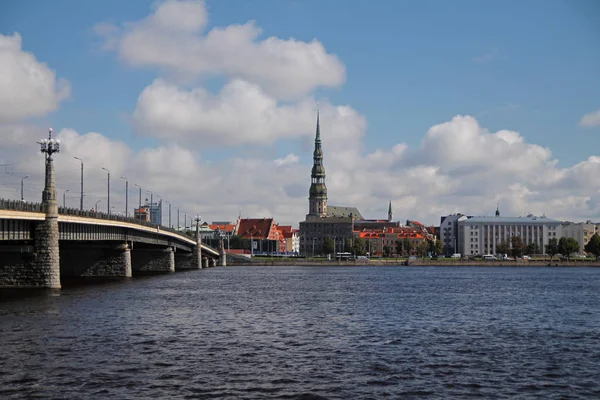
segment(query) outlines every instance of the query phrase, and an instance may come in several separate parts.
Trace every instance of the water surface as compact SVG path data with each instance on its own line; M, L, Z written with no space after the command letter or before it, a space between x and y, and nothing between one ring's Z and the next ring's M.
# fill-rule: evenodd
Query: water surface
M0 301L0 398L70 398L93 399L120 398L203 398L288 399L413 398L435 399L464 398L600 399L600 268L401 267L227 267L84 286L67 287L59 292L15 297L4 291Z

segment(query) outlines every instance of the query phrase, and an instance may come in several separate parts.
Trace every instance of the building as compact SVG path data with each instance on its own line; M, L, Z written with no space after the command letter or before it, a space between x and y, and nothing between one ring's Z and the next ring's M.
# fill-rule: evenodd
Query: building
M368 231L356 231L354 236L363 240L366 252L371 256L382 256L384 252L384 247L387 246L390 250L391 255L396 257L416 254L417 248L427 239L419 229L407 227L398 227L394 228L387 228ZM410 251L404 247L404 240L410 241ZM400 252L398 251L397 246L398 242L402 243Z
M355 207L327 206L327 190L325 182L325 170L323 164L323 154L320 133L319 113L317 113L315 144L313 155L313 166L311 172L311 185L309 191L309 212L306 216L305 221L300 222L300 255L306 256L315 255L324 255L323 248L325 238L331 237L338 241L353 238L354 222L363 219L359 211Z
M470 218L461 213L456 213L446 216L442 216L440 220L440 227L439 238L442 243L443 253L446 255L450 255L458 252L458 222Z
M237 235L250 241L251 253L254 254L268 254L274 252L279 252L280 233L273 219L271 218L254 219L250 218L239 218L236 224L235 231Z
M299 230L294 228L290 225L282 226L284 225L276 225L280 233L280 252L285 253L289 253L297 255L299 252Z
M561 238L561 222L544 216L538 217L531 215L524 217L501 217L497 209L495 217L473 217L458 221L458 232L457 239L458 247L457 252L463 255L475 255L498 254L496 247L503 242L510 245L512 236L520 236L524 245L535 244L543 252L550 238Z
M150 216L149 211L148 209L144 207L140 207L139 209L134 209L134 216L136 220L142 220L140 221L150 222Z
M584 248L595 233L600 233L600 224L595 224L588 220L584 223L578 223L566 222L562 224L561 231L561 236L572 238L576 239L579 244L579 253L582 254L584 253Z

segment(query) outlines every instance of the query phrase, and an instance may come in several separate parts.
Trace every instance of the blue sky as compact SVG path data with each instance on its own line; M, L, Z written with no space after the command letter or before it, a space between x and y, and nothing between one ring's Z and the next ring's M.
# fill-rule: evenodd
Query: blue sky
M368 123L366 145L368 149L388 146L399 140L417 146L424 132L433 124L445 121L457 114L474 115L489 130L508 129L519 131L531 142L550 147L563 165L569 165L596 153L600 140L600 130L578 128L581 116L600 108L600 6L596 1L530 1L526 2L436 1L327 1L208 1L209 28L255 20L263 30L263 36L293 37L306 42L316 38L345 63L347 70L346 83L340 88L320 89L318 94L340 104L349 104L366 116ZM72 83L72 98L47 118L53 125L73 127L79 131L99 131L110 137L119 137L139 147L147 142L135 138L125 116L133 110L137 96L154 75L152 69L140 70L121 65L115 57L98 49L98 41L91 29L97 23L107 21L118 23L139 20L149 13L152 1L114 1L90 2L37 0L33 1L5 1L0 19L1 34L19 32L23 38L23 47Z
M497 1L279 1L207 0L208 23L203 32L253 20L263 31L258 40L274 37L310 42L315 39L323 45L327 53L337 56L345 68L345 82L341 85L319 85L303 94L334 105L348 105L366 119L366 128L361 143L364 154L404 143L411 149L418 149L428 129L460 115L471 115L484 128L494 132L505 129L519 132L526 142L549 148L561 168L568 168L599 153L600 125L580 127L582 116L600 110L600 2L592 0L570 1L563 0ZM37 59L70 83L71 97L61 102L57 110L29 120L59 128L71 128L79 133L98 132L111 140L121 140L137 152L169 142L155 135L141 135L131 122L140 93L158 77L164 77L159 68L153 65L131 66L116 52L103 49L104 40L93 30L98 23L109 23L127 29L129 23L146 18L159 3L141 0L92 2L31 0L27 1L4 0L0 17L0 34L11 35L16 31L22 36L22 50L33 53ZM295 152L305 164L310 162L310 149L300 148L298 140L281 138L266 147L257 145L257 150L275 158ZM248 148L222 145L201 152L202 160L221 163L232 156L241 157ZM218 73L181 84L184 89L198 86L217 94L229 79ZM295 102L279 98L279 105ZM380 198L382 211L387 202Z

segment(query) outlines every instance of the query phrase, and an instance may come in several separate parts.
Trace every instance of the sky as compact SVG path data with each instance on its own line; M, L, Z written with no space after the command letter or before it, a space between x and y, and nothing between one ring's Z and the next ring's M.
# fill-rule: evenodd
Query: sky
M36 143L52 126L63 147L55 158L57 197L71 207L79 207L81 157L84 165L84 206L107 211L107 169L110 173L110 204L112 213L125 213L125 183L129 183L129 210L150 194L172 205L172 225L177 212L211 221L274 217L278 223L297 225L307 212L317 107L320 115L329 204L358 207L365 218L386 218L388 202L392 202L395 220L439 224L440 216L460 212L471 215L493 215L498 203L503 216L534 214L570 221L600 220L600 2L589 0L469 1L401 1L195 0L82 2L74 0L4 0L0 10L0 198L21 199L21 182L25 201L42 201L44 161Z

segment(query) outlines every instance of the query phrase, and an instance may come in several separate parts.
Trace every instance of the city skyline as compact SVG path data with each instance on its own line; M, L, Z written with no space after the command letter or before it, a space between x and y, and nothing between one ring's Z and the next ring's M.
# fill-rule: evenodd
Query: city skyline
M0 73L11 78L0 81L0 136L5 139L0 150L0 198L19 198L23 175L25 200L40 201L43 184L43 160L35 143L51 125L61 142L61 155L56 159L57 195L73 207L79 206L79 157L85 162L85 209L106 198L106 174L102 167L111 169L111 203L118 212L125 209L125 176L129 182L129 209L138 202L134 183L157 194L191 216L199 213L209 220L234 220L238 217L275 217L279 223L296 225L306 216L316 112L319 107L329 203L358 207L366 218L385 218L391 198L396 220L414 219L434 226L442 215L458 212L491 216L499 201L505 215L543 214L556 219L578 221L600 219L600 156L600 102L596 99L600 86L600 53L593 47L600 35L592 20L600 15L600 8L593 2L549 1L523 11L516 1L494 6L464 0L452 6L432 1L433 8L413 2L382 2L367 8L364 2L349 2L346 10L313 2L267 2L254 5L237 1L108 2L84 6L76 2L53 3L8 1L0 20ZM491 32L488 26L509 15L514 27L502 34Z

